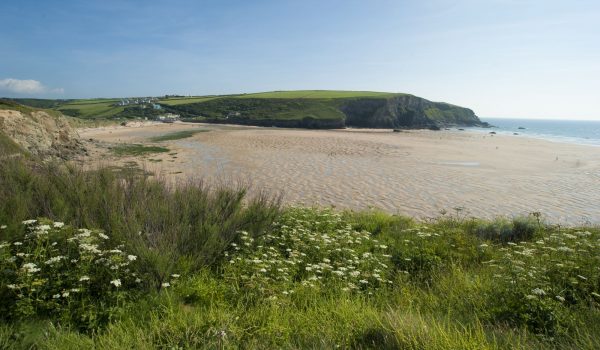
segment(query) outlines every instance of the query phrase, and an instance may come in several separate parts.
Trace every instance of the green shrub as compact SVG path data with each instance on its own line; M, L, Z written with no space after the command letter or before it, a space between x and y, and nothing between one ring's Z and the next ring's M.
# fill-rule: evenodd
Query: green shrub
M32 217L45 217L64 222L75 227L92 227L100 229L113 238L123 242L132 253L140 257L140 265L149 276L157 289L175 273L181 273L179 266L184 259L189 272L206 266L217 267L224 257L223 253L237 237L240 229L255 234L267 231L279 211L279 201L263 195L248 197L244 186L211 186L200 180L191 180L171 187L164 179L149 178L133 171L115 172L108 167L86 172L79 167L55 163L44 164L15 160L8 160L0 163L0 221L10 226L8 232L0 234L0 239L13 235L20 222Z
M567 309L581 306L590 307L598 307L600 300L600 275L597 270L600 262L600 247L599 234L572 229L547 232L539 237L535 242L508 243L502 250L504 254L497 260L489 261L496 283L496 288L490 296L492 302L492 318L496 321L509 321L517 325L526 325L532 332L552 335L561 332L571 323Z
M467 266L479 263L489 257L488 253L480 248L481 241L453 225L449 226L444 222L439 225L430 226L422 225L398 231L385 237L389 243L392 256L392 260L397 271L421 282L430 283L438 270L447 269L455 265L462 265Z
M23 223L28 227L22 240L0 243L0 272L3 318L12 319L27 319L33 316L60 320L82 329L94 329L107 323L116 313L125 300L134 296L130 292L139 290L143 277L137 273L136 263L137 257L122 250L123 246L114 242L102 232L84 229L76 230L59 222L28 220Z
M511 220L504 218L499 218L490 222L477 221L474 226L474 233L481 238L498 242L518 242L532 239L540 226L536 219L532 217L516 217Z

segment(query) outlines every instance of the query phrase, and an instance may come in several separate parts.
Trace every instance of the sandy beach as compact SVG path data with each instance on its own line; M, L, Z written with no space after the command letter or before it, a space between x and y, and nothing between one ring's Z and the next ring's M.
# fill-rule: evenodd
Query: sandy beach
M89 142L90 156L83 160L89 165L134 161L153 172L174 180L183 180L190 177L200 177L216 181L241 181L251 183L253 191L264 190L283 196L285 203L356 209L377 208L390 212L423 219L456 214L455 208L461 208L459 215L489 218L541 212L548 222L564 224L600 223L600 148L540 140L521 136L492 135L481 132L459 131L408 131L395 133L390 130L307 130L177 123L173 124L141 124L125 127L108 127L79 130L81 137ZM148 138L189 129L209 129L190 138L161 142L171 152L150 155L142 159L116 158L105 148L116 143L151 143Z

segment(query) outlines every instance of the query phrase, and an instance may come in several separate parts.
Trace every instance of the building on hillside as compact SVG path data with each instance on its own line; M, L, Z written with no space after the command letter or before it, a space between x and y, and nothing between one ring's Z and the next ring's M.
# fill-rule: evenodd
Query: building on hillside
M172 123L180 119L180 115L171 113L168 113L158 116L158 120L163 122L166 123Z

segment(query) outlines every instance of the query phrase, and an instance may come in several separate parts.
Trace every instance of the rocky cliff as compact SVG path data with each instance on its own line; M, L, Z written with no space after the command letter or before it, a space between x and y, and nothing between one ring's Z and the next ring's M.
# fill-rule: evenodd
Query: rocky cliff
M472 110L465 108L444 103L431 102L425 99L410 95L401 95L388 98L361 98L344 101L339 107L346 117L345 123L347 126L377 128L428 128L450 126L486 126L479 119Z
M0 151L4 157L19 153L27 153L43 157L60 158L67 159L85 152L77 134L70 126L66 118L56 111L38 109L22 106L10 101L0 100Z

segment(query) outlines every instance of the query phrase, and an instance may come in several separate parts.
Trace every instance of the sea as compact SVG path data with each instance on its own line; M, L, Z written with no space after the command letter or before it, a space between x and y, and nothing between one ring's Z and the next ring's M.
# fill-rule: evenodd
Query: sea
M516 133L525 136L559 142L587 145L591 145L600 147L600 121L564 120L523 119L495 118L480 118L481 120L494 126L494 128L487 129L475 128L469 128L477 131L488 132L494 131L499 134L512 135Z

